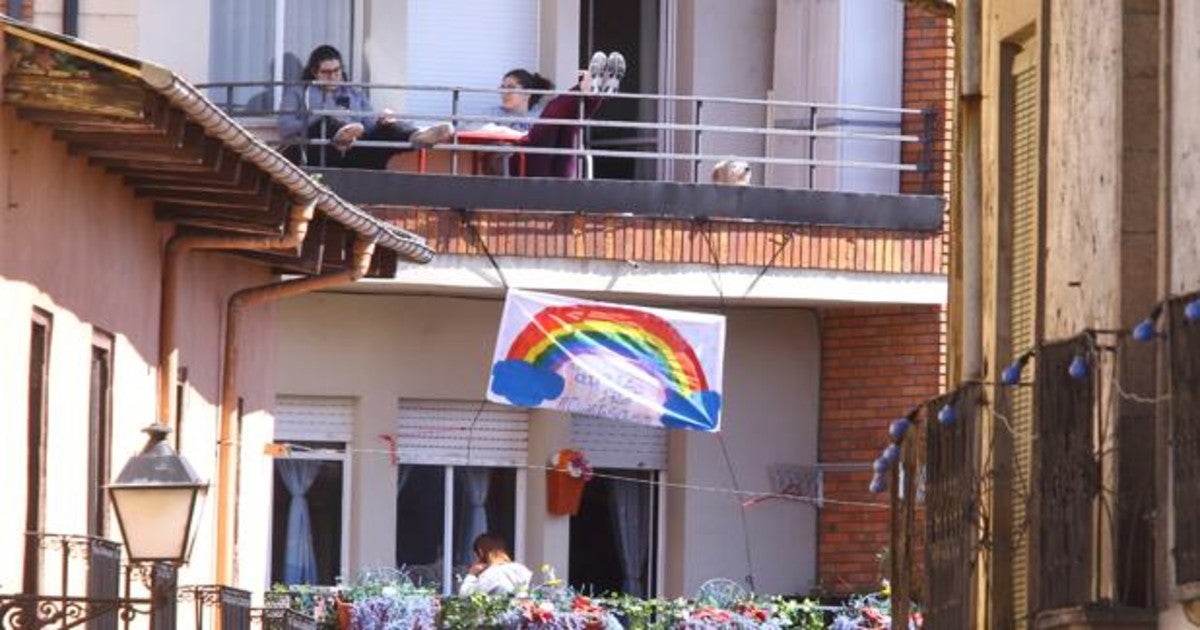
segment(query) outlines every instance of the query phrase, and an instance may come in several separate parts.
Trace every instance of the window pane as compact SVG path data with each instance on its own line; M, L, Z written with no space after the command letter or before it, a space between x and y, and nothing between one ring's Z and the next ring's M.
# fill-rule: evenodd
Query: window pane
M415 85L433 85L489 88L498 86L505 72L517 67L538 70L538 0L490 0L486 2L472 2L465 0L442 0L434 2L408 2L407 36L404 42L407 71L405 83ZM405 112L445 115L451 112L451 94L443 92L423 91L405 93ZM477 113L500 103L498 94L464 94L460 103L460 113Z
M654 544L653 540L656 518L654 472L600 468L600 475L585 485L579 513L571 518L570 533L569 582L578 592L599 594L621 592L644 597L653 591Z
M326 460L281 459L275 462L273 514L272 582L284 583L306 583L333 585L341 574L343 461ZM293 511L298 516L307 510L309 526L308 531L304 530L302 518L293 518ZM301 569L296 567L309 567L315 565L315 569Z
M328 0L287 0L284 18L284 44L283 77L285 81L295 81L299 79L310 52L317 46L324 44L332 45L341 52L346 69L347 77L356 78L352 72L352 2L344 0L332 2Z
M396 516L396 565L405 569L415 581L440 589L442 578L442 559L445 505L445 468L441 466L401 465L398 470Z
M107 348L93 346L92 350L89 404L89 441L88 498L88 534L96 536L105 536L107 532L107 498L103 488L109 477L109 442L111 406L110 354Z
M513 553L515 526L515 504L516 470L511 468L455 467L454 474L455 517L454 522L454 576L464 575L474 562L473 543L475 538L487 531L503 536L510 553Z
M211 25L210 82L269 82L274 77L275 16L275 0L211 0ZM232 103L228 92L217 89L210 90L209 96L219 105L257 109L270 109L272 92L262 87L243 87L232 90Z

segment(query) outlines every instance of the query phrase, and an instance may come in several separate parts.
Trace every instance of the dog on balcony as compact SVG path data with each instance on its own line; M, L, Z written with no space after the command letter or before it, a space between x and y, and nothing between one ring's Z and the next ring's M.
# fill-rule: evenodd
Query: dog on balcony
M713 167L711 174L712 183L716 184L745 186L750 185L752 172L749 164L744 161L732 159L727 159L719 162Z

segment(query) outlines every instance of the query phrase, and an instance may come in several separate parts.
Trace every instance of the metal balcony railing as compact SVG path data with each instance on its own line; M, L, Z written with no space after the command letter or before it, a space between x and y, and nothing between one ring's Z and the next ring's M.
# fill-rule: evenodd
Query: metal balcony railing
M624 93L599 95L606 100L635 100L639 112L657 111L650 119L610 120L584 117L582 106L576 119L498 118L464 111L464 96L500 94L500 89L417 85L345 83L383 103L387 95L436 94L445 98L442 113L386 112L390 116L420 126L441 120L454 123L457 131L450 141L429 150L450 153L450 174L464 174L460 153L492 154L565 155L579 159L586 177L597 160L630 160L649 163L656 180L709 182L706 166L718 160L734 159L769 169L770 174L756 175L756 182L787 188L840 190L846 187L839 173L920 173L921 193L934 194L932 175L938 131L937 111L926 109L877 107L842 104L725 97ZM199 85L215 103L269 140L274 138L274 118L283 113L275 105L284 89L305 85L293 82L230 82ZM581 126L581 139L574 147L499 146L461 143L457 134L488 123L507 125L517 123ZM360 141L360 146L414 149L409 142ZM567 91L513 90L520 93L537 94L548 100ZM328 115L345 115L345 110L309 110L314 121ZM310 148L331 144L326 133L319 138L300 142ZM864 190L860 192L898 192L898 176L889 190ZM623 130L626 137L595 138ZM385 115L383 111L355 113L365 117ZM246 92L260 95L247 105ZM747 120L766 120L766 124L747 124Z
M1096 599L1093 588L1098 524L1093 517L1094 502L1100 490L1099 457L1094 441L1093 415L1096 398L1096 379L1092 368L1082 375L1070 374L1070 367L1077 356L1086 356L1090 351L1087 336L1043 345L1039 351L1035 398L1035 436L1036 444L1034 484L1036 495L1034 523L1037 544L1036 585L1038 611L1082 605Z
M119 627L128 627L131 620L140 615L151 615L157 627L166 630L174 627L174 616L163 616L175 596L175 569L167 565L122 565L122 545L103 538L78 535L63 535L36 532L26 534L33 543L26 548L37 550L38 556L30 561L37 564L41 579L36 591L13 594L0 594L0 628L51 628L60 629L82 627L98 630L115 630ZM148 596L133 596L135 587L145 587Z
M1188 304L1200 298L1200 294L1191 294L1171 300L1168 304L1168 319L1166 334L1169 356L1171 448L1174 529L1175 537L1172 551L1174 555L1176 583L1180 585L1200 584L1200 322L1188 319L1186 312Z

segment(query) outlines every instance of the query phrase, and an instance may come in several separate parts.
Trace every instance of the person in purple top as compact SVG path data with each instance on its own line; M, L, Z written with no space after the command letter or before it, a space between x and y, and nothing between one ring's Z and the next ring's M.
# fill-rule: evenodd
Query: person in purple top
M453 133L453 126L448 123L439 123L421 130L394 117L386 109L380 117L372 114L373 109L362 90L345 84L346 78L341 54L334 46L320 45L312 51L301 77L303 85L289 87L283 94L280 117L277 124L280 137L289 146L284 155L299 164L352 168L383 169L398 148L354 146L357 140L408 142L418 146L428 146L449 140ZM306 145L306 140L329 138L329 145ZM321 115L312 113L324 110L342 110L345 114Z
M606 55L602 52L596 52L592 58L588 69L580 71L580 80L569 93L557 96L546 103L539 116L539 121L530 127L522 144L527 146L566 149L575 148L582 126L572 124L544 123L540 121L559 119L564 120L579 119L582 110L582 118L591 118L599 108L602 98L595 94L616 92L626 71L626 61L619 51ZM577 173L577 155L531 154L525 155L525 172L526 176L574 178ZM510 172L519 173L518 156L514 155L510 159Z

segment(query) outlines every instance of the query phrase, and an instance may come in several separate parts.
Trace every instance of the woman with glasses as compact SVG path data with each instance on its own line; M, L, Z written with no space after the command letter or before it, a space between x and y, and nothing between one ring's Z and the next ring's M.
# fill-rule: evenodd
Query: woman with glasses
M447 141L453 134L453 126L447 122L420 129L397 119L386 109L376 117L366 96L360 89L347 85L342 57L337 49L329 45L320 45L312 51L301 76L302 86L291 86L284 92L278 126L281 139L290 145L284 154L295 163L353 168L384 169L393 154L407 149L355 146L357 140L407 142L419 147ZM329 144L308 146L308 140L329 138ZM316 114L312 112L335 110L337 114Z

